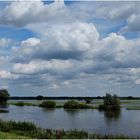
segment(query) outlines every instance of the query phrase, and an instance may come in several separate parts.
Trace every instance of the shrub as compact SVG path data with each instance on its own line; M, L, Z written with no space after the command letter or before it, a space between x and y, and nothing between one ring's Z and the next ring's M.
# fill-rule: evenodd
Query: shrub
M40 104L40 108L41 107L54 108L56 107L56 102L54 101L49 100L51 101L44 101Z
M103 110L101 109L108 110L115 110L120 109L120 100L117 95L113 95L113 96L110 94L106 94L106 96L105 96L103 105L99 105L99 109L100 109Z
M68 100L70 101L65 102L63 106L65 109L79 109L82 108L80 109L85 108L91 108L89 106L84 103L80 103L74 100Z
M79 107L79 103L77 101L73 100L68 100L70 101L65 102L63 107L65 108L74 109L78 109Z

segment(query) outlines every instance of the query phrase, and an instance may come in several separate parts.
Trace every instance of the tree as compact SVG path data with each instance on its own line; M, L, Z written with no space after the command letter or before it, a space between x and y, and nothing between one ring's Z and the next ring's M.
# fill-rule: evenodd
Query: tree
M43 96L42 95L38 95L37 98L37 100L43 100Z
M6 103L10 96L7 90L5 89L1 89L0 92L0 104Z
M113 96L114 104L114 108L116 109L120 109L120 105L121 103L119 97L116 95Z
M106 94L105 98L104 96L104 101L103 105L99 105L99 109L110 110L115 110L120 109L120 100L118 96L117 95L113 95L113 96L110 94Z

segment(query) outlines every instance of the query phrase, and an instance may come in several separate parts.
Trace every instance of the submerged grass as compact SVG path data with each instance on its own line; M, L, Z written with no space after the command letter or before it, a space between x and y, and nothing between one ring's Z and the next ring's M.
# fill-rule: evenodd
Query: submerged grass
M74 129L75 130L70 130L66 131L62 129L58 130L50 129L43 129L38 127L34 124L30 122L24 122L6 121L0 120L0 138L22 138L27 139L31 138L38 139L95 139L112 138L110 139L115 138L124 138L126 139L131 138L135 138L137 137L132 137L121 135L111 135L107 134L103 135L97 134L92 133L92 134L85 131L81 131Z
M23 106L37 106L39 105L29 102L24 102L20 101L18 102L13 102L7 103L10 105Z

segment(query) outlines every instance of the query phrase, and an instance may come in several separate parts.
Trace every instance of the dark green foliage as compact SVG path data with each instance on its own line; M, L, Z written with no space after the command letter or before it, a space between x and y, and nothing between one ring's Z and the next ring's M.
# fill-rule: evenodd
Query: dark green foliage
M1 91L0 89L0 104L6 104L7 100L8 100L10 95L9 94L7 90L6 89L2 89Z
M122 135L111 135L107 134L103 135L92 133L90 133L90 134L84 131L79 131L75 129L76 130L70 130L66 131L62 129L58 130L49 129L45 129L39 128L34 124L30 122L24 122L6 121L8 122L0 120L0 131L5 132L9 132L17 135L24 136L29 138L38 139L109 139L126 138L124 139L133 138L137 138L135 137L130 137Z
M127 99L136 99L132 96L128 96Z
M43 101L40 105L40 107L53 108L57 107L56 106L56 102L54 101L49 100L47 101Z
M51 97L45 96L42 98L45 100L80 100L81 101L87 99L92 99L90 100L97 99L104 99L104 97L103 96L91 97L86 97L88 96L84 97L86 96L76 97L75 96L73 97L62 96L58 97L59 96L54 97L53 95L53 97L49 96ZM31 97L27 96L29 97L23 96L25 97L12 96L14 97L10 97L10 100L37 100L37 95L36 97L30 96ZM129 96L127 97L123 96L125 97L118 97L123 100L132 99L139 100L140 98L140 97L135 97Z
M19 135L23 136L27 136L31 138L42 139L52 139L69 138L86 138L88 137L88 133L83 131L72 130L68 131L60 130L44 129L36 127L36 125L30 122L23 122L7 121L7 122L0 120L0 131L5 132L12 132Z
M66 108L74 109L78 109L79 107L79 103L77 101L73 100L68 100L70 101L65 102L63 107Z
M88 105L89 104L92 102L92 99L85 99L85 101Z
M89 106L84 103L80 103L74 100L70 100L66 102L65 102L63 106L65 109L79 109L86 108L90 108L90 106Z
M43 96L42 95L38 95L37 98L37 100L43 100Z
M120 100L117 95L113 95L113 96L110 94L106 94L105 98L104 96L104 101L103 105L99 105L99 109L100 109L103 110L101 109L108 110L116 110L120 109Z

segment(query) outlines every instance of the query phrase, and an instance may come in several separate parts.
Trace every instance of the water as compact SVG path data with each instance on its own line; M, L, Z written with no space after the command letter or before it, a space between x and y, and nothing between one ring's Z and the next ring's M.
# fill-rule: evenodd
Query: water
M9 110L9 113L0 113L0 119L7 120L14 120L19 121L17 120L24 121L31 121L41 127L46 128L61 129L59 128L70 129L74 129L85 130L89 132L93 132L103 134L121 134L135 136L140 136L140 111L138 110L127 110L123 108L122 110L114 113L112 112L100 112L97 110L88 109L70 110L66 110L62 108L60 109L45 109L37 107L29 106L19 107L10 105L8 108L5 109Z

